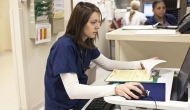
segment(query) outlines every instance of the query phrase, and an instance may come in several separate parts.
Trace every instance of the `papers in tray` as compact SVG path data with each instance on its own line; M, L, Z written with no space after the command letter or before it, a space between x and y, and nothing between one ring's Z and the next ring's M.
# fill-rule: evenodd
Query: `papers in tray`
M166 35L176 34L176 30L150 30L152 31L148 30L139 30L134 34L146 34L144 35L148 34L146 35L150 34L154 34L159 35L157 34L161 35L159 34Z
M145 25L143 26L125 26L121 28L124 30L154 30L158 28L155 28L151 25Z
M147 60L142 60L141 62L143 65L145 69L143 70L122 70L114 69L108 76L105 80L107 82L124 82L131 81L146 82L153 82L153 78L151 77L152 71L151 71L154 66L161 63L166 62L165 60L161 60L157 59L158 60L149 59Z

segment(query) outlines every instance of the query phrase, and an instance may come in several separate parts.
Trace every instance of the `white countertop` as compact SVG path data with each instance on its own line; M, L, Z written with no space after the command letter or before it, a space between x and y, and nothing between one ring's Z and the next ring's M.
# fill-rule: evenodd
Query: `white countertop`
M134 34L139 30L122 30L120 27L119 29L106 33L106 39L111 40L119 40L136 41L146 41L163 42L175 42L190 43L190 34L179 34L181 33L171 34L172 35L168 34L164 35L165 34L152 34L154 35L146 34ZM154 30L148 30L151 31L156 31Z

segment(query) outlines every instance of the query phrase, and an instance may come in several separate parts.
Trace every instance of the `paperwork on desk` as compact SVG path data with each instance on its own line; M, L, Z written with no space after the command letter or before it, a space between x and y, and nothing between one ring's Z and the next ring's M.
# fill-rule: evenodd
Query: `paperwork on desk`
M144 35L149 34L156 34L159 35L157 34L162 35L166 35L170 34L168 35L172 34L176 34L176 30L139 30L134 34L146 34Z
M149 60L141 60L141 62L143 65L149 76L151 76L152 72L151 74L151 70L154 69L152 68L159 64L162 63L167 62L164 60L156 59L158 60L151 59L147 59Z
M143 65L145 69L143 70L122 70L114 69L108 76L105 80L107 82L126 82L131 81L146 82L153 82L153 78L151 76L152 73L151 72L152 68L156 65L167 61L163 60L158 60L160 59L156 60L150 59L148 60L142 60L141 62Z
M122 29L125 30L154 30L158 28L155 28L151 25L143 25L141 26L123 26Z

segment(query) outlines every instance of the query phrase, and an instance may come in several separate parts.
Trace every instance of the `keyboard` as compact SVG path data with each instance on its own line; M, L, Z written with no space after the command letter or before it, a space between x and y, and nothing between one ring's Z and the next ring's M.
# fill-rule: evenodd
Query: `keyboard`
M86 110L114 110L112 109L116 106L114 104L110 104L104 101L103 97L99 98L97 98L93 99L91 103L87 106Z

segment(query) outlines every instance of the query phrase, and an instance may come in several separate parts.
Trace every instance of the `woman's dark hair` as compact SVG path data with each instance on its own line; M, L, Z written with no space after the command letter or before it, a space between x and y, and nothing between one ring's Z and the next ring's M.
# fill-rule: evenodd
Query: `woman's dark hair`
M102 16L100 11L98 7L93 4L86 2L79 2L75 7L71 14L70 19L69 19L65 34L66 35L70 37L79 47L79 48L90 49L95 47L94 43L96 38L97 37L93 38L89 38L84 41L83 41L82 37L84 33L82 32L84 32L84 28L88 21L91 15L95 12L96 12L100 13L101 19L100 19L102 23ZM98 38L98 34L97 32L97 36Z
M163 0L157 0L153 2L152 8L154 9L158 3L163 2L165 6L165 4Z

